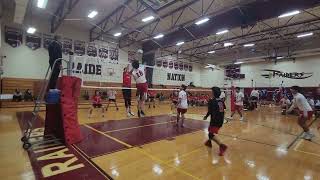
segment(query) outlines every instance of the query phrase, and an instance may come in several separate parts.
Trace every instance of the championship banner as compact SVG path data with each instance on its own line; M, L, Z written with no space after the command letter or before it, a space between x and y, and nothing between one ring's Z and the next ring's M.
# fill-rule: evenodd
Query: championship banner
M158 67L162 67L162 60L161 59L157 59L156 62L156 66Z
M97 57L97 49L94 43L88 43L87 50L87 55L93 57Z
M184 70L187 71L188 71L189 67L189 66L186 62L184 65Z
M163 62L162 66L165 68L169 67L168 66L168 61L167 60L163 60L162 64Z
M182 70L184 69L183 62L179 62L179 70L183 71Z
M117 48L109 47L109 51L110 55L109 57L111 61L118 61L118 55L119 57L118 49Z
M38 34L30 35L32 34L27 34L26 37L26 46L33 50L35 50L41 47L41 36Z
M23 33L21 29L13 28L6 26L5 27L5 42L10 45L10 46L14 48L20 46L22 43L22 39Z
M128 61L131 62L135 60L136 58L135 59L136 53L135 51L128 51Z
M100 58L107 59L108 57L109 52L108 51L108 47L102 46L100 46L98 51L98 55Z
M172 69L173 69L173 65L174 67L173 62L174 61L169 61L169 68Z
M79 56L81 56L85 55L85 48L86 50L85 46L85 42L84 41L76 40L74 42L74 53Z
M54 39L53 35L45 34L42 35L43 39L43 46L45 49L49 49L48 48L50 44Z
M189 68L189 72L192 72L193 71L193 67L190 63Z
M62 43L62 52L67 55L72 51L72 39L68 38L63 38Z
M176 62L174 62L174 69L177 70L179 69L179 64L176 60Z

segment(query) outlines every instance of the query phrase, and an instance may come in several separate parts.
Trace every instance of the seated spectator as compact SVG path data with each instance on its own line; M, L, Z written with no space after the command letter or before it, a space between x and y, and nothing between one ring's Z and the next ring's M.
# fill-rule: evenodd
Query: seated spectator
M19 89L16 89L13 95L13 101L16 102L21 102L23 98L22 95L22 94Z
M315 107L316 109L320 109L320 99L318 99L315 103Z
M31 91L28 89L27 89L24 94L24 101L33 101L33 97Z
M309 104L314 111L315 108L315 103L312 97L308 97L307 99Z

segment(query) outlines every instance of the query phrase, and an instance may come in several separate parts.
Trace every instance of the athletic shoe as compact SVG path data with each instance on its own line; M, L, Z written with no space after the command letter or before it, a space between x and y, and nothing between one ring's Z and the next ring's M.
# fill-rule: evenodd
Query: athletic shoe
M127 117L131 117L131 115L128 111L127 116Z
M240 121L244 121L244 118L242 117L241 116Z
M228 117L227 118L227 119L232 120L234 119L232 118L234 117L230 116Z
M140 111L137 112L139 113L137 113L139 118L141 117Z
M207 140L205 143L205 146L210 147L211 149L212 145L211 140Z
M219 150L220 148L219 156L223 156L228 147L226 145L222 144L221 143Z
M155 105L152 107L155 108Z
M309 132L305 132L303 138L306 140L310 140L315 136L313 134Z
M116 108L117 112L119 109L120 108Z
M145 116L144 110L143 112L141 109L141 115L144 116Z
M131 112L128 113L132 116L135 116L135 114Z

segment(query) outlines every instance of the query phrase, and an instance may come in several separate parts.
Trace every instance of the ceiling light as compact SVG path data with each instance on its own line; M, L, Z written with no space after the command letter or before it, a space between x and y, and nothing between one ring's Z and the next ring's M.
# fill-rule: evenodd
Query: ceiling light
M228 42L226 43L224 43L224 47L234 46L233 45L235 44Z
M88 15L89 18L94 18L98 13L98 12L94 10L95 11L91 11Z
M156 17L152 16L148 16L148 17L142 19L142 22L147 22L152 20Z
M211 19L207 18L204 18L200 20L199 20L194 24L199 25L200 25L204 23L205 23Z
M38 0L37 3L37 7L42 9L46 8L47 2L49 0Z
M182 45L186 42L183 41L179 42L175 45L180 46Z
M248 44L245 44L242 46L247 47L252 47L256 45L252 43Z
M113 35L116 37L121 36L122 33L120 32L116 33Z
M32 34L34 34L36 31L37 30L33 27L29 27L27 30L27 33Z
M163 34L159 34L155 36L154 39L159 39L164 37L164 35Z
M207 52L207 53L212 54L216 52L214 50L212 51Z
M275 58L277 59L277 60L285 58L283 56L279 56Z
M233 63L237 65L238 64L243 64L245 62L239 61L237 62Z
M313 32L309 32L311 33L308 33L297 35L297 38L307 37L308 36L312 36L313 34Z
M298 10L293 10L295 11L288 12L283 14L279 16L278 17L278 18L282 18L291 16L299 14L301 12Z
M218 35L224 34L230 31L226 29L224 30L219 31L215 34Z

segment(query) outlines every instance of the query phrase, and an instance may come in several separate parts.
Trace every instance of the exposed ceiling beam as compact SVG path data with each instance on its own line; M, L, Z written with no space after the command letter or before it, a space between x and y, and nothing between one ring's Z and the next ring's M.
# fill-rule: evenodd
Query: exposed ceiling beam
M51 33L55 33L55 32L59 27L69 13L71 13L72 9L78 4L80 0L62 0L56 11L54 16L52 17L51 22Z
M16 3L15 10L14 19L14 23L21 24L23 24L27 8L29 1L30 0L15 0L15 5Z

